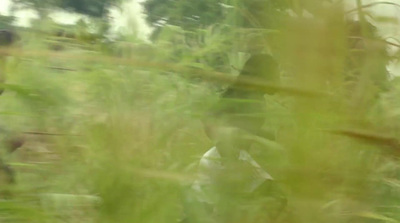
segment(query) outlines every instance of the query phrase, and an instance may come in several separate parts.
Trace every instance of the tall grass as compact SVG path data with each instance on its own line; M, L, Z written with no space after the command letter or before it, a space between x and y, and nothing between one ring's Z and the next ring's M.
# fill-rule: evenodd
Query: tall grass
M187 41L185 31L177 27L166 27L158 41L150 45L139 42L113 44L56 41L65 50L53 52L49 46L55 42L45 33L21 32L22 40L19 46L2 50L8 53L6 68L8 78L0 105L1 122L10 129L24 133L26 144L14 154L5 158L17 171L17 184L12 187L13 199L0 201L0 220L6 222L177 222L184 218L185 200L191 184L196 177L199 158L214 145L204 132L201 122L210 107L217 101L219 93L231 82L247 58L246 52L263 49L273 55L281 65L283 85L260 87L280 89L279 95L267 96L266 127L276 134L276 142L283 146L283 151L272 150L268 145L253 146L249 151L257 162L272 175L285 193L289 204L276 221L287 222L400 222L399 202L398 125L398 80L391 81L385 91L380 91L372 81L388 58L382 52L382 42L364 30L362 38L371 40L356 73L349 70L349 60L361 58L349 44L344 9L332 6L317 9L314 18L284 16L275 30L240 29L233 26L217 26L194 33L200 38ZM200 222L208 221L208 212L200 213ZM360 75L347 86L347 75ZM229 15L227 24L234 24L235 15ZM234 200L225 197L224 204L231 204ZM248 218L246 222L255 222L254 218ZM46 30L47 25L38 28Z

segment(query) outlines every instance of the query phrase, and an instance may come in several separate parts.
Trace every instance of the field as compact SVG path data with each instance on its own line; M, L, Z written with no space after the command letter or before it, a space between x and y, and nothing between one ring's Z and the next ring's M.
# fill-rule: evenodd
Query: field
M397 99L400 95L400 83L393 73L383 79L388 61L396 59L398 55L383 54L386 42L378 39L366 28L363 36L371 41L362 46L347 44L348 27L341 19L341 10L331 9L317 17L328 24L328 28L310 19L288 19L280 22L277 30L242 29L220 26L188 32L178 26L167 26L159 33L157 42L149 43L127 37L120 41L102 41L80 26L76 28L74 37L66 35L54 35L54 24L45 20L31 29L16 29L21 39L12 46L0 48L2 74L6 74L5 91L0 97L0 126L9 132L3 136L18 135L25 139L25 144L12 154L5 153L6 145L2 145L2 157L16 172L16 184L2 184L2 191L8 191L11 197L0 200L0 222L181 222L185 217L186 200L192 183L197 177L199 158L215 144L206 135L202 122L211 106L217 101L220 94L238 74L249 55L242 52L252 52L263 47L276 58L281 67L282 85L254 85L264 91L278 88L279 94L265 96L267 108L265 128L275 133L276 141L284 149L274 149L268 144L253 146L249 151L257 162L272 175L289 202L275 222L400 222L399 142L400 104ZM347 71L357 66L360 77L345 83ZM238 222L266 222L258 217L260 211L246 219L237 219ZM216 222L203 213L199 222ZM237 200L226 198L222 202L227 207ZM363 50L366 54L356 54Z

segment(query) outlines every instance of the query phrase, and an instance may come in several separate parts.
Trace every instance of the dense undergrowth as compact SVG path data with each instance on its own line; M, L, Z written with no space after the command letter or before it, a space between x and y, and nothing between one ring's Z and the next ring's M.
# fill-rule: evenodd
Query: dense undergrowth
M176 26L166 26L158 35L157 40L150 44L138 40L110 42L49 36L54 25L44 22L36 25L39 32L20 30L21 39L15 46L0 49L7 56L4 68L7 75L6 90L0 99L1 125L16 132L22 132L27 142L17 152L4 158L17 171L17 184L11 186L12 198L0 201L0 222L178 222L183 218L185 194L196 176L199 159L213 144L204 131L201 122L210 107L217 101L219 94L238 73L251 52L270 52L281 66L282 84L278 86L260 86L266 88L279 88L279 94L265 97L267 108L265 128L275 133L276 141L285 149L275 150L264 144L252 147L249 151L258 163L272 175L285 192L289 204L276 222L400 222L399 206L400 198L398 126L400 122L398 97L400 93L399 83L396 77L386 81L384 91L375 85L389 59L382 51L383 43L364 30L360 36L371 41L362 49L347 44L348 29L342 8L329 7L312 19L287 16L279 20L279 25L270 30L237 27L232 15L224 23L197 30L188 31ZM353 61L359 71L352 71L348 61ZM348 80L347 76L358 74L358 78ZM356 53L363 49L364 54Z

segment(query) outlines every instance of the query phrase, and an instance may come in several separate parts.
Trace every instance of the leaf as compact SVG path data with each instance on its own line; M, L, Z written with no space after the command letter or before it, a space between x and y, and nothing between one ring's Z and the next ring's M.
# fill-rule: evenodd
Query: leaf
M356 216L372 219L380 220L382 221L396 223L400 221L395 220L395 219L384 216L376 213L368 212L362 212L357 214L356 215Z
M396 188L400 188L400 180L394 179L384 179L385 184L386 184L392 187Z

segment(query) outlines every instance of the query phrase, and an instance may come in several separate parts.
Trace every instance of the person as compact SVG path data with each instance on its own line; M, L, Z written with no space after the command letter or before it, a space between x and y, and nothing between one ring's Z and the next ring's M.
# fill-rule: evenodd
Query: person
M0 46L9 46L16 42L20 37L13 31L5 29L0 29Z
M391 59L387 50L388 45L384 39L379 35L376 27L371 23L367 21L362 22L358 21L347 21L346 25L348 53L344 70L344 91L350 111L357 110L357 119L362 120L359 118L373 115L384 115L384 110L379 99L390 90L391 86L390 79L390 74L387 67Z
M2 155L0 159L0 198L7 198L11 197L11 193L8 186L14 184L16 181L16 175L14 169L9 165L5 161L4 156L11 154L23 145L24 143L22 136L14 133L3 127L0 127L1 147L6 151ZM14 44L18 39L19 41L19 36L13 31L9 30L0 30L0 47L8 47ZM6 80L6 75L5 70L7 55L2 53L0 56L0 83L4 84ZM4 92L4 87L0 85L0 95Z
M234 83L229 86L221 96L219 101L211 110L208 118L204 122L206 133L216 144L204 154L200 160L199 167L199 176L192 186L193 196L192 201L198 202L197 209L191 213L199 222L214 221L222 222L261 221L267 219L276 219L286 205L286 199L282 192L275 182L273 177L256 162L247 150L255 143L262 141L273 147L281 149L280 145L273 141L274 135L264 130L265 102L264 94L276 94L280 80L278 65L270 55L264 54L252 55L245 65ZM261 83L267 84L265 88L252 86L251 83ZM206 215L209 219L203 219Z
M4 127L0 127L0 134L1 138L0 143L0 148L2 149L0 157L0 199L8 199L12 198L12 188L16 183L16 172L13 167L8 164L7 160L8 156L12 155L14 152L24 144L24 140L21 136L3 128Z
M17 41L20 39L18 35L13 31L9 30L3 30L0 30L0 49L11 46ZM6 79L6 75L5 68L6 66L7 54L3 52L1 53L0 54L0 83L3 84L5 83ZM4 87L2 86L0 86L0 96L4 91Z
M263 128L265 116L265 94L272 95L276 94L280 80L279 67L275 60L270 55L264 54L255 54L248 59L240 73L236 79L222 94L219 101L211 108L207 118L204 123L207 136L214 140L218 139L218 131L224 129L220 126L228 126L237 128L257 136L273 139L274 137ZM263 88L264 84L267 86Z

